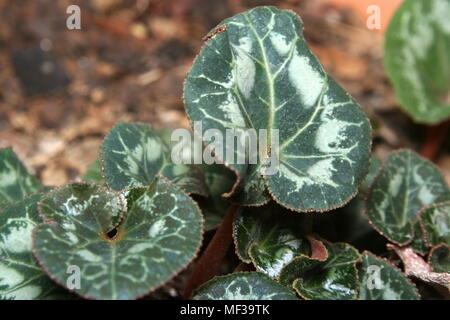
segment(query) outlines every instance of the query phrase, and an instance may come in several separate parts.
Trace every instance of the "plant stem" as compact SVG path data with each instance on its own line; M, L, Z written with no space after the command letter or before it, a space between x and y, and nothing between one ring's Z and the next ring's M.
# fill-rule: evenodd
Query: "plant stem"
M207 281L214 277L218 271L222 261L228 250L232 242L232 228L235 212L239 209L239 205L232 204L229 208L227 213L217 230L205 251L196 264L189 280L182 298L188 299L191 295L193 291Z
M449 131L450 127L450 121L446 121L436 126L428 127L426 134L425 142L421 149L420 154L431 161L435 160L437 156L441 146L447 136L447 132Z

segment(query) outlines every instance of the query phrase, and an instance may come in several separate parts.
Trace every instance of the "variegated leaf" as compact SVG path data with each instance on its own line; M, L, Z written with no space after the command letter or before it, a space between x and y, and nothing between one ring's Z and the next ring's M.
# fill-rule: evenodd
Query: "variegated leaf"
M403 109L415 120L419 122L433 124L440 122L450 117L450 58L448 54L450 50L450 27L448 20L450 13L450 0L405 0L392 19L387 31L384 58L388 74L393 83L396 95Z
M428 261L434 272L445 273L450 273L450 247L446 244L441 244L432 248Z
M307 239L304 238L304 233L305 217L295 215L280 207L273 203L271 203L261 208L241 208L235 217L233 235L237 253L241 260L247 263L253 263L258 271L266 274L273 278L278 278L282 268L300 254L309 255L311 250Z
M364 252L362 255L362 261L359 270L360 287L359 298L361 300L417 300L420 298L414 284L398 269L383 259L379 258L368 252Z
M422 207L432 204L440 197L450 192L443 176L433 164L410 151L400 151L392 154L387 158L382 169L373 184L367 200L367 214L372 224L377 230L391 241L401 245L406 244L414 239L414 225L417 220L417 214Z
M42 186L41 184L34 176L30 175L25 167L18 158L11 148L0 149L0 207L3 207L7 205L20 200L30 194L38 191Z
M0 211L0 300L7 299L16 299L23 300L61 298L64 291L43 272L32 253L32 228L40 222L37 209L37 202L44 194L34 194L20 201L8 206Z
M191 122L200 121L204 131L216 128L225 138L227 129L239 129L241 134L246 129L265 130L268 140L262 135L258 136L259 147L257 164L238 163L237 156L242 155L244 139L238 139L237 147L231 150L235 160L224 159L225 163L237 171L241 179L231 199L244 205L261 205L268 202L271 197L284 206L297 211L323 211L342 206L354 196L367 171L370 146L370 128L368 120L356 102L329 76L309 49L303 37L301 20L292 11L281 11L272 7L258 7L223 21L210 35L186 79L184 96L186 109ZM280 161L269 174L268 167L275 162L268 161L270 157ZM227 147L217 148L224 156L227 152ZM279 137L279 149L276 145L277 132ZM246 152L247 157L255 156Z
M35 230L34 252L42 265L52 278L64 285L67 279L66 269L70 266L78 266L80 270L80 287L72 289L79 295L90 298L105 299L130 299L142 296L159 286L175 275L193 259L201 243L202 225L202 217L197 205L182 191L163 178L156 178L148 188L126 191L127 211L122 221L117 219L124 208L121 202L121 196L100 186L81 184L70 184L49 194L40 204L40 212L46 222L37 226ZM112 237L107 233L113 225L117 233Z
M414 238L412 244L411 242L411 246L415 252L419 253L420 255L424 256L428 253L429 249L426 243L424 238L424 234L419 221L414 222Z
M435 246L441 243L444 243L450 246L450 202L445 202L436 204L422 210L419 217L421 226L425 237L425 242L430 246Z
M176 164L171 161L171 150L163 141L160 137L150 126L139 123L126 123L122 122L113 128L104 140L101 149L103 159L104 173L107 185L116 190L121 190L127 188L148 186L157 174L161 174L169 179L181 187L188 193L195 193L207 196L207 190L201 170L197 167L184 164Z
M326 261L317 260L303 255L295 258L282 269L280 276L281 283L290 286L292 285L299 295L306 299L321 300L347 300L356 298L358 290L358 279L357 270L355 265L360 256L357 250L347 244L341 243L325 243L328 250L328 257Z
M211 280L202 286L193 293L193 299L196 300L298 300L294 293L284 286L264 274L256 272L241 272L239 273L234 273L229 275L216 277Z

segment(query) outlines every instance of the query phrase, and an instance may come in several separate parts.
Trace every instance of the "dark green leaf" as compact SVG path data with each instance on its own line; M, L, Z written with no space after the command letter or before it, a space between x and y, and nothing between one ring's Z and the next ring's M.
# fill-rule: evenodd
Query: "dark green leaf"
M429 259L429 263L431 266L434 272L449 273L450 273L450 248L448 245L444 244L440 244L433 248L432 249L430 253Z
M18 299L22 300L39 299L48 299L55 298L57 294L62 294L63 289L51 280L41 269L37 261L32 254L32 228L42 220L38 217L37 202L44 194L36 194L26 198L7 207L0 211L0 300L7 299Z
M419 217L421 226L423 230L426 242L430 246L435 246L441 243L445 243L450 246L450 202L445 202L436 204L422 210Z
M384 58L388 74L394 85L397 98L405 111L414 119L419 122L434 124L442 121L450 117L450 54L450 29L448 21L450 14L450 0L445 0L405 0L392 19L387 31Z
M41 184L34 176L30 175L25 167L18 158L11 148L0 149L0 207L2 207L17 201L21 200L30 194L37 192L42 186Z
M362 262L359 269L360 287L359 300L418 300L419 296L416 288L402 272L383 259L379 258L368 252L364 252L362 255Z
M139 123L124 123L122 122L114 127L105 139L101 147L103 160L105 178L108 185L115 190L121 190L127 188L148 186L157 174L161 174L181 187L188 193L195 193L207 196L207 190L202 172L198 167L182 164L174 164L171 160L171 150L154 130L147 125Z
M295 258L282 269L280 276L281 283L293 286L299 295L306 299L321 300L342 300L355 299L357 295L358 285L358 279L357 270L355 265L359 257L358 251L349 245L342 243L325 243L328 250L328 259L324 261L315 260L306 256L300 256Z
M194 258L201 243L202 225L202 217L197 205L182 191L164 179L158 177L145 191L141 190L126 192L127 201L132 203L121 224L117 226L119 216L123 208L121 196L100 186L81 184L73 184L67 185L53 192L41 202L40 208L41 214L47 222L36 227L35 232L34 252L48 273L59 283L65 285L68 277L66 271L69 266L79 266L81 274L80 288L73 288L76 293L85 297L101 299L131 299L144 295L158 287L178 273L182 269ZM118 232L112 237L105 233L111 230L111 225Z
M264 274L256 272L242 272L240 273L234 273L229 275L216 277L205 284L193 293L193 299L198 300L297 300L297 298L293 292Z
M103 184L105 183L104 179L102 175L101 161L97 158L88 168L85 174L82 178L83 181L93 182L94 183Z
M249 129L265 129L268 139L259 136L258 164L241 164L224 158L225 163L237 171L241 179L231 199L244 205L261 205L273 198L282 205L297 211L323 211L342 206L357 193L358 187L367 173L370 145L370 128L368 120L356 102L328 76L319 62L309 49L303 37L301 19L291 11L281 11L271 7L259 7L222 21L218 29L213 31L195 62L185 82L185 106L191 122L201 121L203 130L216 129L225 137L227 129L237 129L241 131ZM269 157L280 160L274 172L268 173ZM243 145L243 139L238 139L238 147L232 150L236 159ZM276 145L275 132L279 134L279 149ZM224 149L219 148L223 155L228 152Z
M273 203L271 203L261 208L241 208L235 217L233 234L236 247L236 251L241 260L247 263L253 263L257 270L268 275L273 278L277 278L282 268L291 261L295 257L301 254L310 255L310 246L307 239L304 238L302 230L305 224L305 218L291 213Z
M403 246L414 239L414 225L417 220L417 214L422 207L432 204L441 196L449 193L448 187L443 176L435 166L428 161L409 151L400 151L392 154L387 158L382 169L373 184L367 202L367 214L371 222L376 229L391 241Z

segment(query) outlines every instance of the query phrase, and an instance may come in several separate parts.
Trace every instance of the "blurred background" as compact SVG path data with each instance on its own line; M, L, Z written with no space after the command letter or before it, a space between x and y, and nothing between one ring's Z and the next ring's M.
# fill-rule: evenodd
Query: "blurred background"
M383 33L394 10L401 0L374 1L358 0L100 0L74 1L56 0L0 0L0 148L12 146L31 171L37 174L46 185L59 185L78 178L96 158L101 141L110 128L120 121L136 121L145 122L157 128L190 127L183 109L182 94L183 80L202 44L202 37L223 19L257 5L273 5L298 12L304 21L306 38L313 51L338 83L354 96L372 119L374 130L374 153L382 158L392 150L403 147L421 150L428 128L412 123L399 109L382 63ZM81 9L81 30L68 30L66 26L67 6L77 4ZM367 7L370 3L381 6L381 30L367 29ZM450 145L445 141L435 160L450 181Z

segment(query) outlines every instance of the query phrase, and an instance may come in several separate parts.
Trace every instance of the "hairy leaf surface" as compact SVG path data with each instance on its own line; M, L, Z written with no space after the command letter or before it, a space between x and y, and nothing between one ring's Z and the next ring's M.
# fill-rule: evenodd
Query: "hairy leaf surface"
M418 300L419 298L417 290L407 277L399 270L383 259L379 258L368 252L364 252L362 255L362 261L359 270L360 287L359 298L361 300Z
M406 244L414 239L414 224L416 223L418 213L421 208L432 204L440 197L449 193L448 187L442 175L436 167L428 161L409 151L400 151L392 154L387 158L382 169L373 184L367 202L367 214L374 227L382 234L390 240L401 245Z
M358 251L349 245L342 243L325 243L328 250L328 257L326 261L321 261L304 256L300 256L295 258L282 269L280 276L281 283L290 286L292 285L299 295L306 299L319 300L344 300L355 299L357 295L358 285L358 279L357 270L355 265L359 257Z
M239 273L234 273L229 275L216 277L205 284L193 293L193 299L198 300L298 300L294 293L284 286L280 284L266 275L258 272L241 272Z
M114 127L105 139L101 147L103 159L104 171L107 184L114 190L121 190L127 188L148 186L157 174L161 174L181 187L188 193L195 193L207 196L207 188L204 182L204 178L200 169L194 166L183 164L176 164L171 161L171 151L161 138L150 126L139 123L124 123L122 122Z
M18 158L11 148L0 149L0 207L2 207L22 199L28 195L37 192L42 186L40 182L33 176L29 174L26 168Z
M216 129L225 137L227 129L237 129L241 134L248 129L254 129L258 139L257 163L251 164L249 160L242 164L237 161L239 155L253 156L255 152L246 152L243 148L245 140L239 138L231 152L233 159L225 157L229 149L218 147L226 164L236 170L240 177L238 186L230 199L244 205L261 205L268 202L271 197L284 206L299 211L323 211L342 206L356 194L359 185L367 172L370 146L370 128L368 120L356 102L328 76L319 62L309 49L303 37L301 19L291 11L281 11L271 7L258 7L225 20L212 32L195 62L185 82L185 106L191 122L201 121L203 130ZM270 171L270 158L279 160L276 170ZM260 129L266 130L267 139L260 135ZM279 137L279 148L276 147L276 133Z
M158 178L147 188L126 192L128 209L123 221L118 227L120 212L124 209L119 195L99 186L82 184L70 184L53 192L40 203L40 213L47 222L39 225L35 229L34 252L50 276L59 283L66 284L67 275L66 271L69 266L79 266L81 273L80 288L74 288L75 292L84 297L102 299L131 299L144 295L162 284L175 275L193 259L201 243L202 219L198 206L187 195L164 179ZM112 238L105 233L111 230L111 225L117 232Z
M405 0L392 19L386 34L385 53L384 58L388 74L394 86L397 98L405 111L414 119L419 122L433 124L440 122L450 117L450 54L450 27L448 20L450 13L450 0L429 0L425 1Z

